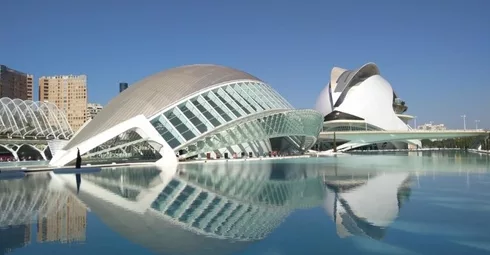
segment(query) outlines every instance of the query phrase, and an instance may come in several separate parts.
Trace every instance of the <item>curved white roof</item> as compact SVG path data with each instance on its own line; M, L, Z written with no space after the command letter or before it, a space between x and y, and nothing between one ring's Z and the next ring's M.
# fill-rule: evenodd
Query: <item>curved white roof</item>
M354 85L357 83L359 79L369 77L375 75L379 75L380 73L379 69L376 64L370 62L355 70L348 70L338 67L334 67L331 71L331 78L329 83L320 93L316 101L315 110L321 112L324 116L328 114L333 111L336 106L338 100L344 92L347 87Z
M217 84L238 80L249 80L262 81L257 78L247 73L234 69L218 65L204 64L199 64L195 65L190 65L169 69L150 76L130 86L106 105L101 112L75 136L65 148L70 148L79 143L124 121L141 114L148 118L156 114L167 107L195 93Z
M12 99L4 97L0 99L0 134L4 135L7 134L14 136L24 137L28 136L50 138L55 138L68 139L74 134L67 120L65 113L52 103L48 102L35 102L30 100Z

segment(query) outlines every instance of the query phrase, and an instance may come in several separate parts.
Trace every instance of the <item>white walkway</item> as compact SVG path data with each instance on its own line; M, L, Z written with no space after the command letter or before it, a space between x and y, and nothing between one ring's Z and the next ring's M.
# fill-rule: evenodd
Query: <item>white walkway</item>
M350 142L338 147L338 150L344 150L370 144L395 141L400 141L428 139L444 139L464 137L489 136L490 132L481 130L451 130L435 131L421 130L399 131L366 131L341 131L335 132L336 140L346 140ZM333 139L334 132L321 132L318 139Z

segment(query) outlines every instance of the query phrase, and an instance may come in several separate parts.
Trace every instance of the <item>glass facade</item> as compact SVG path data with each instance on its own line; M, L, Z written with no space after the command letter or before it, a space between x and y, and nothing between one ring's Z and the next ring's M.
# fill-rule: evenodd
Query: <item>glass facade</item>
M121 82L123 83L119 83L119 91L120 93L127 89L128 87L128 83L127 83Z
M152 124L160 134L175 151L179 151L189 157L243 143L255 141L267 141L271 138L278 137L285 137L300 150L309 148L315 142L323 120L322 116L314 110L294 110L290 104L267 84L256 81L228 83L196 95L167 110L150 120Z
M286 154L294 154L303 152L313 146L322 127L323 117L320 113L313 110L296 110L282 97L267 84L257 81L242 80L214 86L188 97L153 116L149 120L156 130L180 158L209 157L251 157L262 156L275 152ZM141 138L137 132L130 130L113 138L82 155L86 159L92 162L110 162L155 161L163 157L158 153L162 146L150 140ZM214 156L208 155L214 152Z
M82 155L84 162L88 161L93 163L96 162L114 162L118 163L138 161L155 161L161 158L159 152L161 145L142 138L137 132L130 130L123 133L94 148L88 152ZM70 163L74 164L75 160Z

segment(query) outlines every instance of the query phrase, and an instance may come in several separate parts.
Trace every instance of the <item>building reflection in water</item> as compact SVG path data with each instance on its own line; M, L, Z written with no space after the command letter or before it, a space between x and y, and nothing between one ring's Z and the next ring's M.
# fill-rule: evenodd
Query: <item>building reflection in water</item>
M37 242L80 242L85 240L86 224L86 217L87 209L79 200L70 193L62 190L61 187L56 187L56 184L48 175L40 174L29 175L22 179L10 180L0 180L0 240L2 240L0 247L0 251L6 253L13 249L22 247L31 243L31 228L36 225L37 238Z
M410 195L411 189L410 187L412 179L410 173L384 173L377 175L371 175L363 174L344 176L330 176L325 179L326 189L326 194L324 208L337 226L337 233L339 237L358 236L362 236L379 240L383 238L387 229L395 220L404 202L408 200Z
M44 213L42 209L40 212L40 216L38 216L37 227L37 242L59 242L63 243L80 242L85 241L86 225L86 218L87 210L85 206L78 201L75 197L71 196L66 199L60 207L60 209L52 213Z
M130 240L160 254L229 254L267 236L295 209L320 206L323 200L324 192L323 180L317 176L309 179L301 170L287 171L280 168L274 169L270 162L263 162L259 164L238 164L233 167L228 164L188 165L169 172L155 169L127 168L104 169L97 174L82 174L82 183L78 197L108 226ZM73 178L66 176L56 176L62 179L71 190L76 193L76 184Z

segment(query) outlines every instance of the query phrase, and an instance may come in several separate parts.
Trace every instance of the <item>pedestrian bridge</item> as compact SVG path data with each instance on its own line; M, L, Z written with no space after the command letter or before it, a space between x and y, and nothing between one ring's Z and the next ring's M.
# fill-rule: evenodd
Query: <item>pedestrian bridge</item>
M401 131L371 130L365 130L363 131L351 131L321 132L319 136L319 140L333 140L335 132L335 136L336 140L341 141L349 141L349 142L338 147L338 150L342 151L370 144L387 142L412 140L433 139L446 139L464 137L471 137L484 136L488 137L490 133L489 131L479 130L414 130Z

